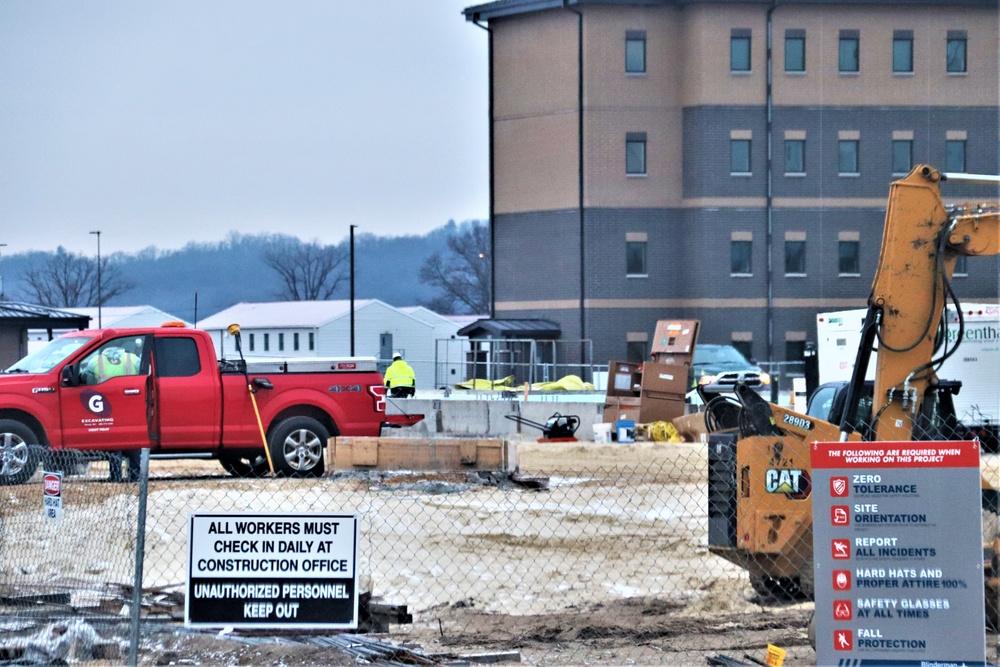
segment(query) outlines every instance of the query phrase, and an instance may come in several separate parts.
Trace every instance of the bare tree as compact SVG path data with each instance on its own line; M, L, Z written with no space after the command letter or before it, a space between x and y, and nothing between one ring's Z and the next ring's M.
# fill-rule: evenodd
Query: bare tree
M430 308L444 314L463 312L473 314L489 313L491 309L491 286L492 266L490 244L489 225L485 222L464 223L457 233L447 238L447 253L434 252L426 261L419 271L420 280L438 291L438 295L426 305Z
M110 300L133 289L137 285L123 276L119 268L107 256L101 259L101 280L98 286L98 260L78 254L68 252L60 245L56 252L40 266L28 270L24 277L31 299L41 305L54 308L69 307L93 307L105 304Z
M346 253L341 247L329 245L321 245L316 241L305 243L296 238L284 236L275 236L264 254L264 262L279 274L284 288L274 296L280 298L297 301L330 299L339 284L345 279L344 265L346 258Z

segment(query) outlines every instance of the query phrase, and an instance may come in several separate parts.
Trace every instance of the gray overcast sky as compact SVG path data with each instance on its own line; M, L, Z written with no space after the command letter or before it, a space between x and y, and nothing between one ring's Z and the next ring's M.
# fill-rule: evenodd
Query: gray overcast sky
M460 10L476 2L445 0L185 0L172 2L4 0L0 5L0 239L3 255L58 247L93 255L97 240L87 232L101 230L101 253L178 248L190 241L214 242L231 233L281 232L332 244L347 237L350 223L359 225L357 232L380 235L423 234L448 222L488 217L487 32L464 20Z

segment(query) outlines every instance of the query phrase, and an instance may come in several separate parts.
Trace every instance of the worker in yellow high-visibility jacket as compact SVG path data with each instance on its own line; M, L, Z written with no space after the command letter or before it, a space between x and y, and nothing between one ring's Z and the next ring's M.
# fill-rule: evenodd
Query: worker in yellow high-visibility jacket
M389 395L393 397L409 397L414 395L415 391L415 375L413 369L402 357L401 353L393 353L393 363L387 368L384 378L384 382L389 391Z

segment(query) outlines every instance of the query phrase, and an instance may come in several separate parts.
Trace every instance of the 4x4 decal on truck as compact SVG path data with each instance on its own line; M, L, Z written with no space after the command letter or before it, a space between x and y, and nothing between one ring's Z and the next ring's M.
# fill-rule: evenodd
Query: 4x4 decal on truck
M93 390L86 390L80 393L80 399L85 408L94 414L101 417L110 417L112 410L110 402L100 393Z

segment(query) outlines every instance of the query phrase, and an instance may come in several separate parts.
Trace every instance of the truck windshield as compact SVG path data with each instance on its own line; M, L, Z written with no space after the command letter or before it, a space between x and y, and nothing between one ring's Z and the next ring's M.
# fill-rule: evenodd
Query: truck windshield
M34 352L23 358L7 369L5 373L28 373L35 374L49 372L92 339L90 336L75 335L60 337L51 341L43 348Z

